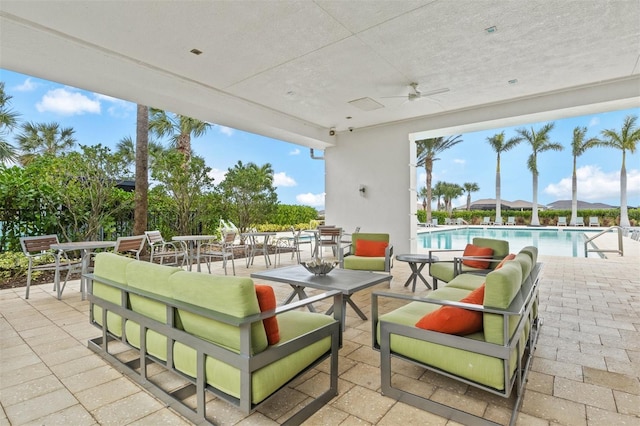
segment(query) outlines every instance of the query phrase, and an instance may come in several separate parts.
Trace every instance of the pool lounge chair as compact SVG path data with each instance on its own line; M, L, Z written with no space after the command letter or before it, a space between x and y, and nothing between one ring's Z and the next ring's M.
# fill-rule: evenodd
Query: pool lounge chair
M567 222L566 217L558 217L557 224L557 226L567 226Z
M504 225L504 220L501 218L496 218L496 219L493 223L493 225L500 225L500 226Z
M600 226L599 218L597 217L591 216L589 219L589 225L590 227L597 226L595 227Z
M576 220L576 222L571 224L571 225L576 226L584 226L584 221L583 217L577 217Z
M507 219L506 225L516 225L515 217L511 216Z
M491 225L490 217L484 217L481 223L481 225Z

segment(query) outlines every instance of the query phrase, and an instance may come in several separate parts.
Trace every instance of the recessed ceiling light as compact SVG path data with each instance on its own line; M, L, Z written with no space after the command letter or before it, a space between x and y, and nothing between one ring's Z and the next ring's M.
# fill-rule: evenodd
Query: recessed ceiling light
M195 49L191 49L190 52L196 55L201 55L203 52L201 50L194 48Z
M516 79L512 79L507 82L510 84L515 84L519 81Z
M487 34L491 34L496 32L497 31L497 27L496 26L493 26L489 27L484 29L486 30L484 30Z

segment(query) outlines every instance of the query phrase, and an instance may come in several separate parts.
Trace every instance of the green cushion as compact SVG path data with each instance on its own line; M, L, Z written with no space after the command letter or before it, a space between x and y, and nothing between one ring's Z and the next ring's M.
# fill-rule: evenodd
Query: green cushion
M454 301L458 301L468 296L471 292L470 290L458 288L450 286L444 286L428 294L427 298L432 299L445 300Z
M530 256L533 265L537 264L538 251L537 247L533 246L526 246L520 250L520 253L524 253Z
M452 287L472 291L480 287L484 283L486 278L484 275L466 274L460 274L452 280L446 284L446 287Z
M253 282L250 278L246 278L231 276L214 276L207 274L192 272L181 271L171 275L169 279L172 297L176 300L202 307L235 317L242 318L260 313L260 310ZM179 319L185 331L199 337L213 342L236 352L240 351L240 329L235 326L226 324L189 312L178 310ZM262 321L252 323L252 353L259 353L269 346Z
M522 269L520 263L516 260L506 262L499 270L489 273L486 278L484 305L488 307L505 308L509 306L520 290L522 279ZM483 314L483 321L485 337L487 342L503 345L503 321L501 315L491 314ZM512 316L510 320L510 332L512 332L519 319L517 316Z
M522 271L522 284L529 277L532 267L532 260L529 254L520 252L516 256L514 260L520 263Z
M154 293L169 298L171 294L169 283L169 277L173 274L182 270L181 268L165 266L146 262L133 262L127 265L127 280L130 287ZM166 313L167 309L164 303L133 294L130 294L130 304L132 310L157 321L167 323ZM152 355L166 361L166 337L151 330L147 330L147 351ZM140 348L140 325L133 321L127 321L125 327L127 341L136 348Z
M252 402L256 404L262 401L327 352L331 346L331 340L329 336L321 340L311 344L296 352L278 360L256 371L252 376ZM298 311L289 311L278 316L281 340L269 350L280 346L297 337L334 321L330 316ZM232 366L211 357L207 357L205 365L206 377L205 382L234 397L239 398L240 394L240 371ZM177 342L174 346L174 362L177 369L192 377L196 377L196 350Z
M134 259L129 258L111 253L102 252L95 256L94 271L94 275L108 279L117 282L126 286L126 267L134 261ZM93 286L93 294L98 297L119 305L121 304L121 291L110 286L102 284L98 281L94 279ZM122 317L111 312L107 312L107 329L116 336L122 336ZM102 308L94 305L93 308L94 319L98 324L102 325Z
M385 271L385 257L366 257L360 256L351 255L344 257L343 269L359 270L370 271Z
M435 278L444 282L449 282L453 280L454 276L454 262L437 262L430 265L429 272L430 276Z
M492 238L474 237L473 240L473 244L477 246L484 247L488 247L493 249L492 257L501 260L509 254L509 242L505 240L491 239ZM494 269L500 262L499 260L490 263L490 269Z
M504 390L503 367L503 362L499 359L437 344L418 340L402 336L392 335L390 347L392 351L423 363L491 387L500 390ZM380 320L408 326L413 326L423 315L438 308L438 306L417 302L412 302L403 307L381 316ZM464 337L483 341L483 332L478 332ZM516 358L514 349L511 359L512 372L514 369ZM380 334L378 326L377 334L378 342Z
M355 251L355 247L356 241L360 239L374 241L380 241L389 242L389 233L352 233L352 253L356 252Z

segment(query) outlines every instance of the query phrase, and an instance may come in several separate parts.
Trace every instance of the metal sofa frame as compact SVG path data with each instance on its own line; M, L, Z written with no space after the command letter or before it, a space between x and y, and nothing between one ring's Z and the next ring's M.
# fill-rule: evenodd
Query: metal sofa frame
M384 395L463 424L474 425L498 425L489 420L393 386L391 380L391 358L395 357L434 372L505 398L510 398L515 387L517 397L513 405L510 425L515 424L523 393L542 321L534 307L539 301L538 291L539 283L538 276L541 266L540 262L534 266L529 276L522 285L520 291L507 309L486 308L480 305L472 305L455 302L397 294L378 292L372 293L372 333L373 347L380 351L381 365L381 388ZM379 305L377 301L381 298L388 298L461 307L489 314L502 315L504 327L503 332L504 346L459 336L424 330L419 328L406 326L379 320ZM391 334L399 335L502 359L504 367L504 390L499 390L414 360L403 355L392 352L390 348ZM511 377L509 366L510 355L514 348L519 352L524 344L523 357L518 356L515 374ZM521 316L514 332L509 334L509 316ZM520 338L528 322L531 327L525 341ZM380 345L376 340L378 323L380 323Z
M130 287L92 274L87 274L90 309L90 322L102 330L102 336L88 340L88 347L114 365L118 370L134 380L162 401L196 424L214 424L207 418L205 390L233 405L246 414L251 413L280 392L286 385L258 404L252 404L251 376L253 372L328 336L331 336L331 349L293 378L291 382L326 359L330 359L329 387L282 424L300 424L327 403L338 394L338 356L340 332L340 323L336 321L314 330L283 344L272 346L257 354L251 354L251 324L290 310L298 309L327 298L334 298L334 303L340 303L342 295L337 291L327 292L265 312L243 318L234 317ZM178 309L238 327L240 331L241 345L239 353L199 338L180 329L174 321ZM216 358L240 370L241 375L240 399L236 398L207 384L205 380L205 361L207 356ZM130 309L129 294L134 294L164 303L167 309L167 323L158 322ZM195 379L177 370L174 366L172 349L174 342L180 342L197 350L197 375ZM174 390L162 388L161 384L153 382L146 371L151 364L156 364L182 377L188 383ZM163 361L146 352L146 330L153 330L167 337L167 360ZM121 304L114 304L93 294L93 280L119 290L121 294ZM126 341L125 320L132 320L140 325L140 348L135 348ZM108 331L107 312L119 315L122 320L122 336L118 337ZM116 355L122 351L121 343L138 352L139 356L133 359L123 360ZM96 322L94 315L94 305L102 307L102 325ZM195 395L195 410L186 404L184 400ZM118 343L119 348L110 353L110 343Z

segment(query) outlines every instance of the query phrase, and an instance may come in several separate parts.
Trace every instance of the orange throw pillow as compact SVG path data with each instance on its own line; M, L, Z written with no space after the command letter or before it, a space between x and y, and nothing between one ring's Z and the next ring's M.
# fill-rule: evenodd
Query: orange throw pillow
M268 285L255 284L255 290L261 312L275 309L277 305L274 291L272 287ZM280 339L278 322L276 316L264 319L263 322L269 345L272 345L278 343Z
M424 316L415 324L418 328L450 334L465 335L477 332L483 330L483 316L482 312L449 306L443 306L438 309ZM480 287L473 291L459 302L483 305L485 285L484 282Z
M482 247L476 246L472 244L467 244L463 253L463 257L483 257L490 258L493 254L493 249L486 247ZM463 260L463 265L480 269L489 269L490 261L472 260Z
M371 257L385 257L385 250L389 243L382 241L376 241L370 240L358 239L356 241L355 254L356 256Z
M514 254L509 254L498 264L494 270L497 270L501 268L504 264L507 261L515 259L516 255Z

